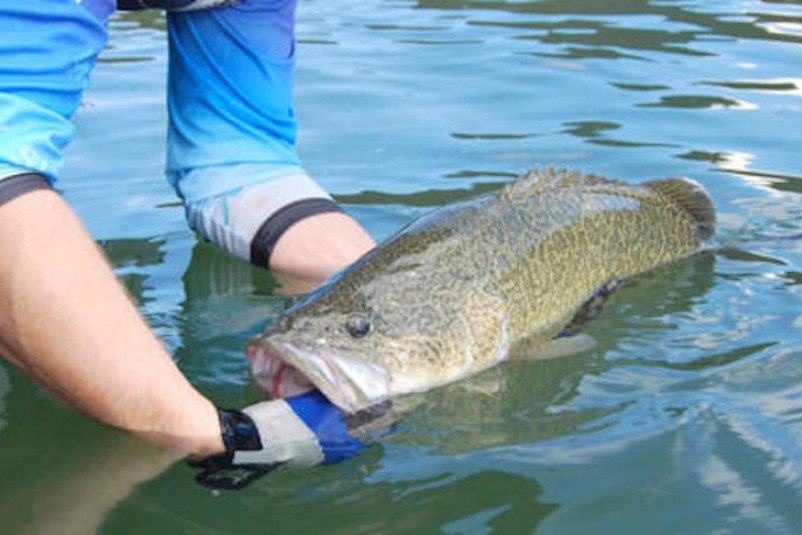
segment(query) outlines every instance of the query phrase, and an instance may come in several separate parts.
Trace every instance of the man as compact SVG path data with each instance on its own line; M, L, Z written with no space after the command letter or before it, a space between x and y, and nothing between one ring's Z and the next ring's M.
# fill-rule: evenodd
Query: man
M313 464L348 457L363 447L349 436L338 410L315 392L292 400L267 402L239 411L218 409L188 383L135 309L89 235L52 186L58 177L62 151L72 136L70 118L78 106L96 58L106 41L106 21L115 7L114 0L4 0L0 5L0 306L0 354L49 391L90 416L199 461L208 476L242 464L252 468L245 480L281 463ZM294 0L121 0L121 7L167 7L170 43L168 178L185 205L189 225L204 238L235 255L271 269L321 281L365 253L375 243L357 223L340 211L330 197L303 172L293 147L296 125L291 100L294 48Z

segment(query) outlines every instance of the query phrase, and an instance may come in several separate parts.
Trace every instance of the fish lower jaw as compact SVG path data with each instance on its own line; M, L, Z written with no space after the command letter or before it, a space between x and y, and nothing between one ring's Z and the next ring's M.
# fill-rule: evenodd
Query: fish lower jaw
M317 388L333 403L348 412L355 412L388 399L391 395L389 373L384 367L357 359L317 350L286 341L272 341L248 344L247 352L256 383L274 398L289 397Z

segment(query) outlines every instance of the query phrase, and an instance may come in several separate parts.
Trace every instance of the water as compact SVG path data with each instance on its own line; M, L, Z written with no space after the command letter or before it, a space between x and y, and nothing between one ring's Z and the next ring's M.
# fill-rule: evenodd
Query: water
M795 533L802 522L802 241L784 238L802 232L802 127L802 1L491 1L309 0L299 4L299 69L296 95L301 126L299 149L308 169L379 239L435 206L492 189L535 163L559 163L631 181L678 175L695 177L711 191L720 214L719 243L727 246L643 277L616 294L588 332L599 340L596 349L562 360L508 364L488 377L504 390L489 397L455 386L432 392L391 438L349 463L302 472L275 473L239 493L213 493L194 484L189 467L153 468L136 443L61 406L5 363L0 363L0 518L3 532L206 533L254 532L397 533L630 533L652 532ZM162 176L164 153L166 38L162 15L116 14L111 26L111 39L75 120L80 132L70 150L60 187L99 241L145 315L195 385L220 404L241 406L258 399L241 348L279 303L271 276L199 243L184 223L182 211Z

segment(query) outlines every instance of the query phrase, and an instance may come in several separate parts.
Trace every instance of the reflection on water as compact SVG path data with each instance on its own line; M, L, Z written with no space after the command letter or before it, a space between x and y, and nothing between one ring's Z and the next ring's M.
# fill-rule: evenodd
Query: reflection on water
M449 203L462 201L480 195L500 190L505 182L473 182L469 188L463 189L437 189L417 192L410 194L394 194L375 191L364 191L357 194L347 195L335 195L337 202L348 204L401 204L409 206L421 206L425 207L440 206Z
M674 54L713 55L706 51L691 52L674 44L709 40L735 39L764 40L794 43L802 42L802 37L792 32L777 31L777 28L798 28L802 18L798 8L783 6L788 12L765 12L768 6L752 3L742 12L731 13L706 11L693 2L655 2L648 0L622 1L608 1L603 4L586 0L564 0L517 2L470 2L455 0L418 1L418 7L422 9L471 9L512 13L517 15L516 20L504 21L473 20L471 24L501 25L512 28L545 30L544 35L536 34L532 38L546 40L558 44L568 43L581 44L612 45L635 49L665 51ZM718 5L718 9L739 8L735 6ZM559 16L574 16L566 20L558 20ZM542 17L530 19L526 15L538 15Z
M798 79L784 79L782 80L750 81L734 81L730 82L724 81L710 81L705 83L710 85L724 87L736 90L767 91L773 91L790 92L796 95L802 95L802 82Z
M750 106L746 103L722 97L708 96L682 95L663 96L660 102L641 104L644 107L695 108L718 108L723 107L727 108L731 107L736 108L749 108Z
M562 164L629 181L681 175L695 177L712 192L719 214L719 231L710 251L635 279L614 294L586 332L598 341L593 349L561 359L513 361L469 381L416 397L393 435L350 463L303 472L277 472L242 493L215 495L191 483L192 471L180 464L164 471L143 461L131 443L57 404L4 363L0 364L0 517L5 531L23 532L23 526L98 525L107 533L301 531L309 532L602 533L679 532L792 533L802 521L802 333L799 306L802 290L801 118L802 6L799 2L613 0L363 2L306 0L299 3L297 100L300 123L299 150L310 172L379 239L434 207L492 191L535 164ZM164 151L166 39L163 13L118 13L110 25L111 38L76 120L79 133L67 157L61 188L98 239L136 302L193 383L221 405L240 406L258 400L242 347L284 304L278 279L229 257L193 237L162 174ZM112 497L103 484L114 474L151 480ZM55 495L75 498L86 507L75 507Z
M116 32L122 32L143 29L149 29L156 30L160 32L166 31L167 27L166 17L163 11L157 10L148 10L144 11L120 11L116 12L111 23L111 28Z

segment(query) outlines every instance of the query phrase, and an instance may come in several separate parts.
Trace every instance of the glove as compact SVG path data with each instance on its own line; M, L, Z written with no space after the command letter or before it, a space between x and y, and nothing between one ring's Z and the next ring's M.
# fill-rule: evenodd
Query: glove
M190 461L190 465L204 470L195 477L200 484L217 489L240 489L256 479L283 465L307 467L344 461L364 450L369 436L363 431L366 425L387 414L387 405L371 410L368 414L358 413L357 418L347 415L316 390L296 397L266 401L247 407L243 411L218 408L222 435L227 452L197 461ZM356 426L363 430L352 433L351 427Z

